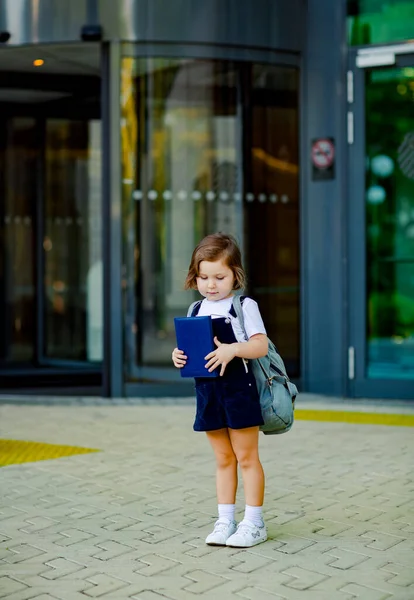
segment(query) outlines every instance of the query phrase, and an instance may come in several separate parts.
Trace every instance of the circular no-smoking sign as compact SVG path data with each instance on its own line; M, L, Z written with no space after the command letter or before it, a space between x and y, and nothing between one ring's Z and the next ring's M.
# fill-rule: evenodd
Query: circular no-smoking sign
M315 140L312 144L311 152L312 162L315 167L319 169L326 169L332 166L334 161L335 154L335 150L333 141L327 138Z

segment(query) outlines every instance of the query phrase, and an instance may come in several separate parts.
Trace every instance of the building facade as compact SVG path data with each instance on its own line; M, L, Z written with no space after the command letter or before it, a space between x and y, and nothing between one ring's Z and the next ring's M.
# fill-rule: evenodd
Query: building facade
M116 396L192 394L192 386L170 364L174 342L173 316L182 316L195 295L182 289L193 246L207 233L221 230L234 234L241 244L248 275L248 293L258 301L271 338L276 342L291 375L302 391L353 397L414 398L414 208L411 157L414 135L410 126L414 88L414 47L409 25L414 3L314 0L207 0L0 0L0 390L61 390Z

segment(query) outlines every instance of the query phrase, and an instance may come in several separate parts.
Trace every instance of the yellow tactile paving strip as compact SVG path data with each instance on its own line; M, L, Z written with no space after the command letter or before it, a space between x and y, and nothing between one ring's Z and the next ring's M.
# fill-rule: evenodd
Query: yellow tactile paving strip
M48 460L88 453L98 452L100 450L73 446L59 445L45 443L4 439L0 439L0 467L15 464L19 464L29 462L35 462L44 460Z
M405 427L414 427L414 415L406 414L361 412L343 411L315 410L297 409L295 412L295 419L300 420L327 422L342 422L355 424L392 426Z

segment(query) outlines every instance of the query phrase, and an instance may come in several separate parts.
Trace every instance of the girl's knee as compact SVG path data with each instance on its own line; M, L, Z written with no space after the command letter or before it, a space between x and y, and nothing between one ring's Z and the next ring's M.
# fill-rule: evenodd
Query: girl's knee
M235 455L232 451L227 453L221 453L216 455L216 459L217 465L219 468L223 468L236 467L237 463L237 460Z
M259 458L259 457L256 453L252 454L247 453L243 453L237 456L238 465L239 464L241 469L261 468L261 464Z

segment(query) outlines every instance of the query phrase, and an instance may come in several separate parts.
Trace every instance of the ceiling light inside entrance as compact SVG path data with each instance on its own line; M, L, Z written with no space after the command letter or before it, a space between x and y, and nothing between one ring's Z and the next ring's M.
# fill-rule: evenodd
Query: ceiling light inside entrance
M35 59L33 62L33 66L36 67L40 67L44 65L44 60L42 59Z

